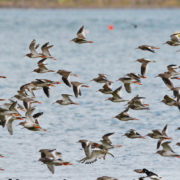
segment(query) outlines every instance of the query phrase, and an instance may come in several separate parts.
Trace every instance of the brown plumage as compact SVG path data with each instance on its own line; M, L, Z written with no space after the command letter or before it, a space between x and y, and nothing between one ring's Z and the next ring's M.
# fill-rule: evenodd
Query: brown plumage
M153 53L155 53L154 49L161 49L159 48L154 46L146 45L140 45L142 46L138 46L138 49L149 51Z

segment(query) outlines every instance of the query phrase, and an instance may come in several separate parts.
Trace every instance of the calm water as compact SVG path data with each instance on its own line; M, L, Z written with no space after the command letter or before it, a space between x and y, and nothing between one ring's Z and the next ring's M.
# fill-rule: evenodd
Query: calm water
M139 177L133 170L137 168L146 168L156 172L166 180L179 180L180 174L179 167L180 159L176 158L166 158L155 154L156 150L156 140L148 138L145 140L141 139L133 140L121 136L130 129L133 128L143 135L145 135L153 129L162 129L168 122L168 135L173 137L172 146L175 152L180 153L180 148L175 145L180 138L180 132L174 130L180 125L180 117L177 108L164 105L160 102L165 94L173 95L164 84L160 78L154 78L158 73L166 71L166 65L179 63L180 54L176 53L177 47L172 47L161 44L169 39L169 35L176 31L180 30L180 24L176 21L180 15L180 10L69 10L21 10L15 9L11 10L1 9L0 12L0 59L1 63L0 70L0 74L7 76L7 80L1 79L0 88L1 98L11 98L16 92L20 86L37 78L45 78L53 80L60 80L60 76L54 73L42 74L33 73L32 70L36 68L36 59L31 60L24 56L29 51L28 47L32 39L36 39L38 43L42 44L49 41L54 46L51 51L58 61L47 61L49 68L54 70L63 69L70 70L79 75L78 78L71 78L71 80L77 80L87 84L91 87L82 89L82 96L77 99L73 96L73 100L79 103L79 106L60 106L52 103L61 98L61 93L66 93L73 94L72 89L62 84L50 89L51 96L49 99L40 91L35 92L37 97L43 104L37 105L36 112L44 112L44 116L40 118L40 123L43 128L47 128L48 132L32 132L15 125L19 122L14 122L14 135L10 136L6 129L1 128L1 132L0 139L1 145L0 152L6 157L0 160L0 166L6 170L0 173L0 179L5 180L9 178L24 180L61 180L65 179L70 180L94 180L98 177L104 175L116 177L120 180L133 180ZM140 72L140 64L134 61L142 57L157 60L157 63L150 64L148 74L141 87L134 85L132 93L128 95L123 88L123 98L129 99L138 94L146 97L145 103L149 103L151 111L136 111L130 110L131 115L141 120L134 122L125 122L119 121L113 117L124 110L126 103L114 104L105 100L108 96L96 92L102 85L89 81L100 73L106 73L110 79L114 81L114 88L117 88L122 83L115 81L120 77L124 76L127 72ZM111 138L114 144L122 144L123 148L111 150L115 157L107 157L106 161L100 159L96 163L89 165L81 164L76 161L84 157L84 153L77 141L80 139L87 139L98 142L103 134L114 131L115 133ZM54 176L50 173L46 166L38 161L40 155L38 151L42 148L55 148L64 154L64 160L73 162L73 166L68 166L56 167ZM75 36L76 32L81 25L84 25L90 32L86 38L96 43L90 44L78 45L69 41ZM144 52L134 48L142 44L158 45L161 49L156 53ZM109 24L114 24L115 30L110 32L107 28ZM134 23L138 25L138 29L134 29L130 23ZM174 80L175 86L180 86L178 81Z

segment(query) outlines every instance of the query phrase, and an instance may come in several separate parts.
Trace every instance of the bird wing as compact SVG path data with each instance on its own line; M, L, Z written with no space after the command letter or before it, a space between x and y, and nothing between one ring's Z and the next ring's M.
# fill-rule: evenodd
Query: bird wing
M168 125L166 124L163 129L162 132L163 135L166 136L167 136L166 132Z
M108 133L102 136L102 139L106 141L108 144L112 144L111 139L110 141L109 136L113 135L114 133L115 132L111 133Z
M62 79L65 84L70 87L71 87L71 84L69 80L69 75L67 78L63 76L62 75Z
M147 63L142 63L141 68L141 75L144 76L146 72L147 67L146 69L147 66Z
M74 81L70 83L73 85L73 90L76 97L78 97L78 95L81 95L80 87L84 84L76 81Z
M78 91L78 87L73 85L73 90L75 97L78 97L79 93Z
M51 173L54 174L55 170L54 165L52 164L47 164L47 166Z
M38 64L39 69L44 70L48 70L48 69L45 64L41 63L43 64Z
M112 94L114 98L121 98L120 91L121 93L122 86L120 86L120 87L115 90L114 90Z
M107 83L104 84L103 89L107 91L112 91L112 84L111 84L107 82Z
M171 35L170 36L171 40L175 42L180 42L180 33L175 33Z
M90 157L92 150L91 145L92 147L92 143L87 140L81 140L78 142L81 142L82 147L84 150L86 157Z
M131 88L130 83L124 83L124 86L127 92L130 93L131 93Z
M40 112L35 114L34 113L33 118L35 118L36 119L43 115L43 112Z
M81 39L86 39L85 34L84 26L83 26L78 30L77 35L77 37Z
M45 94L48 98L50 97L49 88L48 86L44 86L43 89L43 90Z
M69 101L71 101L70 96L71 96L73 95L65 94L61 94L64 100Z
M175 100L167 95L165 95L164 98L167 102L167 103L170 102L177 102Z
M163 77L162 78L163 82L171 89L175 86L173 84L170 80L170 79Z
M158 150L162 142L162 139L160 139L159 141L158 139L157 148Z
M154 130L151 131L156 135L158 135L162 136L162 134L159 130L156 129Z
M43 64L44 62L47 58L42 58L44 59L39 60L37 64L40 65L38 64Z
M14 101L9 108L10 111L16 111L17 112L16 108L17 104L17 101Z
M172 143L169 141L167 141L161 144L163 148L163 150L168 151L170 151L174 153L174 152L170 146L169 143Z
M46 44L45 42L44 46L43 44L41 48L43 55L47 56L51 56L51 55L48 49L49 49L49 45L48 47L49 43L48 41Z
M35 47L36 41L37 40L34 40L30 43L29 48L31 52L31 53L36 54L38 54Z
M8 132L11 134L9 135L13 135L13 132L12 123L14 120L14 118L10 118L7 122L7 126Z
M146 49L151 52L155 53L155 52L152 47L153 46L146 46Z
M78 87L79 91L79 95L81 96L82 95L80 87Z

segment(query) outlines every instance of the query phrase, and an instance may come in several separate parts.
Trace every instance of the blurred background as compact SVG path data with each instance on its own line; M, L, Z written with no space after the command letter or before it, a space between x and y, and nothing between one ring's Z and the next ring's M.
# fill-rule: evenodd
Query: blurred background
M167 8L172 7L180 7L180 0L0 0L0 7L13 7L32 8L75 8L73 7L81 8L85 7L86 8L112 8L140 8L155 7L153 8L163 7Z

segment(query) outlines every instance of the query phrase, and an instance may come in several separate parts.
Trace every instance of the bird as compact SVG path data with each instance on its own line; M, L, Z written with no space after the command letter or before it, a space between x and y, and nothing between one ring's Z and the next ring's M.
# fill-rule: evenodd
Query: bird
M142 180L148 177L153 180L160 180L163 178L159 176L153 172L148 170L145 168L142 169L135 169L134 171L138 173L144 173L148 176L144 177L142 177L141 180Z
M180 68L176 66L178 65L172 64L171 64L167 66L168 73L170 73L172 75L179 75L179 72L176 71L176 69Z
M176 99L178 103L180 99L180 87L175 87L171 89L173 92L174 97L178 99Z
M172 142L169 141L167 141L163 143L160 145L164 148L163 149L156 152L158 154L165 157L175 157L180 158L180 155L175 153L172 149L169 144Z
M180 42L180 32L176 32L170 35L171 40L176 42Z
M100 149L109 150L109 149L118 148L122 147L122 145L113 145L111 139L110 141L109 136L113 135L114 133L113 131L112 133L108 133L102 136L102 140L100 140L102 144L99 146L97 146L99 145L95 146L99 148L100 147Z
M14 121L15 120L23 120L23 117L10 117L6 122L6 124L8 131L10 135L13 135L13 131L12 124Z
M56 151L56 149L40 149L39 151L41 154L41 158L38 160L40 161L47 165L48 168L53 175L55 173L55 169L54 166L59 166L66 165L64 166L71 165L73 164L69 162L65 162L60 158L62 157L62 153Z
M70 71L62 70L58 70L57 73L58 74L62 76L62 80L67 86L71 87L71 84L69 80L70 76L71 75L75 77L79 76L78 75L73 73Z
M142 99L145 99L145 97L141 97L138 95L137 95L129 101L128 102L128 108L135 110L150 110L148 106L150 105L148 104L144 104L142 101Z
M116 89L111 93L113 97L109 97L109 98L105 100L109 100L113 102L124 102L128 100L124 100L121 96L120 91L121 93L122 86L121 86Z
M172 34L171 33L170 38L171 40L166 41L164 44L167 44L171 46L179 46L180 44L180 33L178 32L176 32Z
M37 48L39 47L39 44L36 45L36 40L35 39L33 40L32 41L29 46L30 53L26 54L27 57L32 58L41 58L42 56L43 55L37 52Z
M62 94L63 99L62 100L58 100L54 103L57 103L61 105L69 105L72 104L77 105L79 104L74 102L70 99L70 95L71 96L73 95L66 94Z
M122 121L136 120L140 120L136 118L130 116L128 112L130 110L128 108L124 110L124 111L114 117Z
M48 131L45 129L40 127L42 126L39 125L38 118L43 114L41 113L32 115L35 109L35 108L30 106L27 110L25 114L25 121L19 123L19 125L20 125L29 130L34 131Z
M41 52L41 57L44 58L49 58L55 60L57 59L53 57L52 57L49 51L49 49L53 47L53 45L49 45L49 42L47 42L41 46L42 54Z
M71 82L71 83L73 87L73 91L76 98L77 97L80 95L81 97L81 92L80 87L84 87L89 88L89 86L79 82L75 81Z
M141 45L140 47L139 45L137 49L139 49L152 52L153 53L155 53L154 49L159 49L161 48L149 45Z
M140 134L135 130L134 129L130 129L129 132L125 133L126 134L122 135L132 139L138 138L147 139L145 137Z
M143 84L136 81L133 81L133 79L129 77L124 77L117 79L122 82L123 82L125 88L128 93L131 93L131 83L135 83L139 85L141 85Z
M23 106L24 104L25 109L29 109L27 108L31 105L29 104L36 103L41 104L41 102L39 101L34 100L34 98L27 96L23 96L23 95L19 93L21 91L18 91L18 94L13 96L15 97L15 98L23 102Z
M157 62L154 60L150 60L142 58L143 59L137 59L136 61L141 63L141 76L142 78L146 78L145 73L146 75L147 69L147 67L148 63L153 62Z
M92 144L94 144L93 142L86 140L80 140L77 142L81 143L82 147L84 150L86 157L78 161L81 163L89 164L93 163L97 161L97 159L103 158L105 160L106 155L108 154L112 156L113 158L114 156L108 151L103 149L99 150L92 150Z
M86 39L85 35L86 37L86 32L84 28L84 26L80 26L82 27L78 30L77 35L77 37L72 39L71 41L72 41L79 44L88 43L93 43L93 41L90 41L86 40Z
M174 86L171 80L170 81L171 74L169 73L161 73L159 74L155 77L160 77L168 88L170 89L174 88Z
M167 105L170 106L177 106L180 111L180 102L175 100L167 95L165 95L163 100L160 102L162 102Z
M112 94L113 90L112 91L112 86L113 82L109 82L111 81L107 82L103 85L102 89L99 89L98 91L104 94Z
M8 107L6 108L10 108L12 104L16 102L16 101L12 99L7 99L10 101L8 102L3 104L3 106ZM22 111L25 111L24 107L20 104L17 102L16 107L18 109Z
M17 105L13 103L8 109L6 108L0 107L0 116L7 116L20 117L21 115L20 114L15 107Z
M49 70L46 66L46 64L42 63L48 58L43 58L42 60L38 61L37 65L38 63L38 68L33 70L33 72L40 73L54 72L56 71L52 70Z
M172 140L172 138L166 135L168 134L166 133L168 125L167 124L163 127L162 131L161 131L157 129L152 130L152 133L149 133L145 136L148 136L154 139L159 139L158 143L157 144L157 148L158 150L163 140Z
M166 42L162 44L167 44L171 46L179 46L180 44L180 42L176 42L171 40L170 41L166 41Z
M107 75L105 74L100 73L99 72L98 77L92 79L92 81L94 81L98 83L105 83L112 82L107 79Z
M131 77L129 78L133 79L138 82L141 83L141 76L139 74L137 75L134 73L127 73L126 76Z
M119 180L117 178L106 176L101 176L103 177L99 177L95 180Z
M36 79L36 80L31 82L33 85L32 91L33 90L43 89L44 94L45 94L49 99L50 95L49 91L50 87L55 87L54 83L55 84L60 84L60 82L57 82L46 79Z

